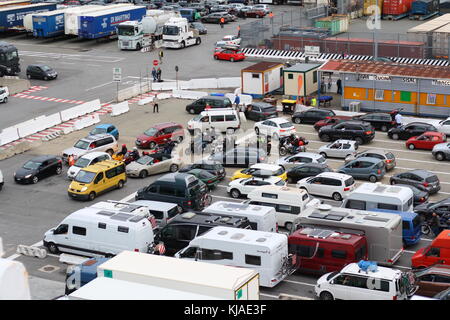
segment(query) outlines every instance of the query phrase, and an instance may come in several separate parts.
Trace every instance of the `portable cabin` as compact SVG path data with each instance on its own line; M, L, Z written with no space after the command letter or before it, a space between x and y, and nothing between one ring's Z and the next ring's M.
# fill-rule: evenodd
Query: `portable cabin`
M318 91L318 69L322 64L312 64L300 63L291 67L284 69L283 73L284 89L284 94L287 95L296 97L299 96L307 96L312 94Z
M242 94L248 94L255 98L261 98L265 95L270 93L282 87L283 83L283 79L282 77L284 64L275 62L260 62L256 64L248 67L241 70L241 82Z

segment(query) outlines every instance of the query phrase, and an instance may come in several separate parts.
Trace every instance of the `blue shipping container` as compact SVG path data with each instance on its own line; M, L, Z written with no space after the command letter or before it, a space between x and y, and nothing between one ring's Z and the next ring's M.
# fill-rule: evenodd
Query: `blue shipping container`
M51 11L56 10L56 4L36 4L32 5L28 5L15 7L9 7L1 8L0 13L0 32L4 32L10 28L17 27L23 27L23 19L25 15L33 13L37 13Z
M411 13L409 14L414 15L426 15L439 11L439 0L418 0L412 2Z
M45 37L43 38L59 36L64 34L64 12L60 12L52 15L33 15L33 35L36 37Z
M81 38L93 39L105 37L116 34L117 29L116 27L119 23L127 21L140 21L146 14L146 7L138 7L133 9L124 9L124 11L117 12L113 13L105 13L104 15L80 16L79 18L80 20L78 36Z

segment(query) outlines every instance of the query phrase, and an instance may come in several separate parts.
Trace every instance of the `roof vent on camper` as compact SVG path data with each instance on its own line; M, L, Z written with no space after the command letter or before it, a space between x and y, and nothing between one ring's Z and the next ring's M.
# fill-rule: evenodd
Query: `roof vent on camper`
M192 212L187 212L183 214L180 216L184 219L192 219L195 215L196 217L196 213Z
M268 239L264 238L260 238L256 239L256 242L264 242Z
M313 231L315 229L309 228L305 228L299 232L301 233L299 234L307 235Z
M235 234L231 236L231 239L235 240L239 240L245 237L246 236L242 233L235 233Z
M223 236L229 233L227 232L229 231L223 230L219 232L218 235L222 235Z
M316 207L321 211L330 211L332 208L332 206L327 204L322 204Z
M105 211L101 211L97 212L97 214L107 216L111 216L115 214L115 212Z
M380 185L376 187L373 191L374 192L382 193L387 189L386 186L385 186Z
M231 217L223 217L219 219L220 222L225 223L229 222L231 219Z
M345 240L347 240L351 239L351 235L347 234L343 235L341 235L341 238Z

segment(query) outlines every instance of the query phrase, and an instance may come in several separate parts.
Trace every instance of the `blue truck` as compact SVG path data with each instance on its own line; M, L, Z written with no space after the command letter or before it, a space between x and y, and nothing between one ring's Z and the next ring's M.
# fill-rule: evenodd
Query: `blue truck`
M9 29L14 28L23 27L23 19L25 15L33 13L37 13L51 11L56 10L56 4L45 4L39 3L35 4L20 6L6 7L0 8L0 32L4 32Z
M129 6L95 12L79 17L80 21L78 35L79 38L92 39L96 39L105 37L109 37L116 34L117 30L117 25L126 21L140 21L146 14L146 7L140 6Z
M97 277L97 267L103 263L109 260L111 258L99 257L95 257L97 258L92 258L79 265L77 265L69 270L66 274L66 281L65 294L67 295L78 289L91 281Z
M64 14L65 10L57 10L48 12L36 14L32 16L33 26L33 36L41 38L55 37L60 35L64 35L65 28L64 27Z

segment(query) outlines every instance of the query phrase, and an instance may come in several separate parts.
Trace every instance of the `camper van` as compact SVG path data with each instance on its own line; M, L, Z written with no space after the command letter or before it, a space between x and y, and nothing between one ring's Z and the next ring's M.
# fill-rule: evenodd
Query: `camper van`
M443 230L431 243L429 246L420 249L415 253L411 259L411 264L412 268L426 268L430 266L435 264L439 264L450 265L450 230Z
M340 232L362 235L366 237L368 245L368 259L386 265L392 265L397 261L403 252L402 231L402 220L400 216L389 213L365 211L366 210L347 209L323 204L315 208L307 208L300 213L297 226L306 227L319 227Z
M274 208L265 206L252 205L243 203L230 202L224 201L219 201L212 204L203 210L204 213L216 214L221 215L231 215L237 217L246 217L250 221L251 229L260 231L273 232L278 232L277 228L276 213Z
M345 208L363 210L380 209L393 210L407 212L413 212L413 204L414 196L412 190L407 187L392 185L387 185L376 183L363 183L347 196L343 201L341 207Z
M175 258L187 259L224 265L248 268L255 270L260 274L260 285L266 287L274 287L294 271L293 265L288 255L288 244L286 235L252 230L248 230L225 227L215 227L206 233L192 240L186 248L176 253Z
M298 270L310 273L322 274L341 270L345 265L362 260L367 260L368 256L367 247L367 241L365 236L356 234L338 232L320 227L308 227L298 229L290 235L288 239L289 247L289 253L296 255L296 261L298 261Z
M210 109L203 111L198 115L188 122L188 129L191 134L200 131L204 131L208 128L209 129L213 128L222 132L226 132L230 130L233 132L240 128L240 122L239 115L237 111L231 108L221 108L219 109Z
M87 207L74 212L68 216L56 227L46 232L43 241L44 245L51 253L56 254L60 252L64 252L94 257L95 256L112 256L117 254L124 250L128 250L146 253L154 241L154 235L152 226L148 219L142 214L132 214L123 212L92 207Z
M262 186L250 192L247 196L249 200L245 202L249 204L272 207L275 209L278 226L284 227L290 231L299 213L307 207L321 205L321 200L311 198L309 194L305 190L284 186L283 187L277 186Z

